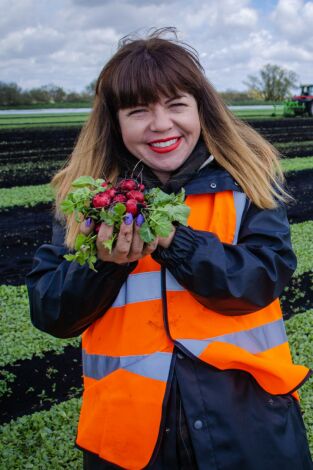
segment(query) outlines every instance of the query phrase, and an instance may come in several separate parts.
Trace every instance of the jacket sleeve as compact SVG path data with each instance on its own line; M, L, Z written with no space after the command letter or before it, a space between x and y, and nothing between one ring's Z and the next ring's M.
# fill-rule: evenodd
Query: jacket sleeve
M239 233L237 245L222 243L214 233L195 230L190 227L178 225L174 238L169 248L165 249L158 247L152 256L158 262L169 270L181 285L187 289L203 305L225 315L238 315L247 314L265 307L280 295L287 284L296 268L296 257L291 246L289 222L287 218L285 206L280 205L275 209L262 210L251 204L243 218Z
M30 304L30 312L33 325L37 328L59 338L67 338L79 335L111 306L128 275L136 266L136 262L123 265L98 260L95 265L98 272L93 272L87 265L81 266L75 262L69 263L63 257L68 251L64 246L64 230L59 223L54 223L53 230L52 245L45 244L38 249L35 255L32 269L26 278Z

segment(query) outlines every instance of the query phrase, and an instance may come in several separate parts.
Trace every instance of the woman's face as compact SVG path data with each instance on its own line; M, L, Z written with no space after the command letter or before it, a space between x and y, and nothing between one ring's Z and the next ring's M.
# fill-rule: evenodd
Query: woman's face
M149 166L159 177L164 183L169 177L171 172L175 170L184 163L194 148L199 138L201 130L199 117L197 103L194 97L187 93L183 92L178 96L169 98L161 97L158 103L145 106L139 106L119 110L118 115L123 141L128 150L137 158Z

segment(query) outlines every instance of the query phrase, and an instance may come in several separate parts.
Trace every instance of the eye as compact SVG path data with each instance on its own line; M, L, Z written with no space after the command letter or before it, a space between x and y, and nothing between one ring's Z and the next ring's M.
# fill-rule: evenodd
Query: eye
M139 108L141 109L136 109L128 113L128 116L139 113L147 111L144 109Z
M169 106L172 107L186 106L188 106L184 103L173 103Z

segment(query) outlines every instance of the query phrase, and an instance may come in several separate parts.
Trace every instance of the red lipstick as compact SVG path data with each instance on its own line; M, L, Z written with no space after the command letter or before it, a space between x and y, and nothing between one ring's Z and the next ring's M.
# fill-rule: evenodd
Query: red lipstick
M164 139L160 139L149 142L149 146L151 150L157 153L161 154L170 152L176 149L177 149L180 144L181 140L181 137L171 137ZM157 143L161 143L170 141L172 140L176 140L174 143L168 146L162 147L153 146L152 144Z

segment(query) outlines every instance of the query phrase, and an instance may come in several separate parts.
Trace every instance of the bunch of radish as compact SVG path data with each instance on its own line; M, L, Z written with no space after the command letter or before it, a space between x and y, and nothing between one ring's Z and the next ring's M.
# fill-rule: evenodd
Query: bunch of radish
M95 231L87 236L81 233L77 237L75 243L75 252L64 256L69 261L75 261L82 265L88 263L89 267L95 270L94 264L97 260L96 240L98 232L102 222L113 226L113 236L102 244L111 252L122 222L136 217L136 223L140 228L139 232L140 236L145 243L151 243L157 236L167 237L173 229L172 223L176 222L186 225L190 209L184 204L185 194L184 188L177 194L167 194L157 187L147 191L142 183L132 178L122 179L115 185L102 179L95 179L89 176L81 176L72 183L73 189L67 196L60 206L65 215L69 216L74 213L76 221L80 223L83 219L94 222Z

